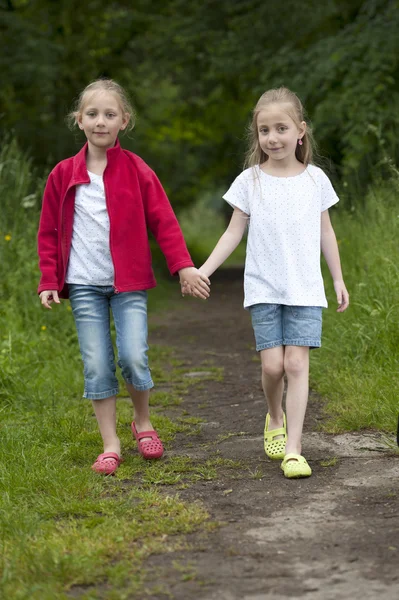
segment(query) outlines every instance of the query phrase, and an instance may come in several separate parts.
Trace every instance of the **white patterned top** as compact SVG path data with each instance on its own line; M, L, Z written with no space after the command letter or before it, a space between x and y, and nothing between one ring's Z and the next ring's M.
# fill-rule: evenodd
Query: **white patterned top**
M258 166L244 170L236 179L223 197L231 206L239 208L250 217L249 226L244 281L244 308L260 303L271 303L298 306L316 306L327 307L320 264L321 224L321 213L333 205L339 200L328 177L321 169L309 164L305 171L294 177L277 177L266 174Z
M90 184L78 185L76 191L72 243L66 277L66 282L87 285L110 286L114 281L114 269L110 251L109 237L111 233L104 188L103 177L89 172Z

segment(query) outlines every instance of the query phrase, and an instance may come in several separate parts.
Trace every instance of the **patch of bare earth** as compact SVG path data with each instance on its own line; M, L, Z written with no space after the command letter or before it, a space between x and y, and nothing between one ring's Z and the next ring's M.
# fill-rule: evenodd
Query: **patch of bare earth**
M212 282L212 297L205 303L188 298L177 302L176 309L152 320L151 342L176 347L179 356L194 368L204 370L208 364L224 368L224 381L205 381L185 396L183 407L190 415L203 418L199 437L179 436L168 453L204 460L218 456L241 461L241 468L221 470L217 479L199 482L180 492L182 499L202 502L209 512L212 520L221 523L215 530L188 535L189 549L183 552L153 556L146 565L152 574L152 582L163 589L151 598L185 600L280 600L288 598L323 600L344 599L397 600L399 596L399 458L384 450L378 434L327 435L317 430L322 416L321 400L311 393L305 426L303 450L313 470L312 478L291 481L284 478L279 463L271 461L264 455L262 437L265 414L265 405L260 384L260 366L255 353L249 314L243 310L242 273L226 269Z

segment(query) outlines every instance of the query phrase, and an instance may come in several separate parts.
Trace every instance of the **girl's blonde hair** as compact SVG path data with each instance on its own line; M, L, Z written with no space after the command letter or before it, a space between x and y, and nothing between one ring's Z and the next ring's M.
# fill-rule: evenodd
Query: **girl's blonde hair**
M259 141L257 121L260 111L270 104L285 104L284 109L298 127L300 127L300 123L305 120L305 113L304 108L299 98L295 93L284 87L267 90L259 99L253 111L253 117L248 129L248 136L249 148L247 152L245 161L244 168L252 167L263 163L268 160L268 156L261 148ZM316 147L311 128L307 125L306 131L302 139L303 145L297 145L295 153L298 160L305 165L312 163Z
M129 122L125 130L133 130L135 123L135 112L126 92L123 87L113 80L106 78L100 78L87 85L82 91L76 101L74 110L67 115L67 119L68 125L72 128L77 125L79 116L81 115L84 106L90 98L98 91L104 91L112 93L117 96L123 113L125 115L129 115Z

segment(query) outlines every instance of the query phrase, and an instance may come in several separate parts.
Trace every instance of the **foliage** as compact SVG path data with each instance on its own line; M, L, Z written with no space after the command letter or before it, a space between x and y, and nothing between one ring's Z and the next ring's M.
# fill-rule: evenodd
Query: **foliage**
M378 158L368 124L378 129L394 162L398 162L398 105L399 5L397 0L328 0L324 2L287 0L283 3L219 0L186 3L181 0L140 0L132 4L116 0L111 3L93 0L88 3L41 0L9 0L0 4L1 24L0 64L2 75L0 94L0 129L13 130L24 148L32 154L36 163L49 166L76 151L83 139L65 130L64 118L77 94L90 80L99 76L110 76L120 81L131 93L139 115L134 137L124 139L125 146L138 152L159 174L177 208L190 204L209 190L226 186L241 168L245 144L245 127L256 99L267 88L284 84L295 90L303 100L313 123L322 154L332 159L335 173L361 196L372 178Z

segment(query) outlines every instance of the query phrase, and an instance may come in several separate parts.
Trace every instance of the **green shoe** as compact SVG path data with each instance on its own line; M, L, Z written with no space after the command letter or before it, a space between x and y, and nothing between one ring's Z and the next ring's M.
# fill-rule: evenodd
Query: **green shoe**
M311 468L304 457L301 455L293 453L288 453L284 458L281 464L281 468L283 471L286 478L300 478L307 477L311 476L312 472Z
M269 431L270 416L268 412L266 416L264 435L264 447L266 455L271 459L276 460L282 460L285 456L285 448L287 440L286 417L284 412L283 415L283 427L278 429L271 430ZM278 439L274 439L280 437L278 436L283 436Z

